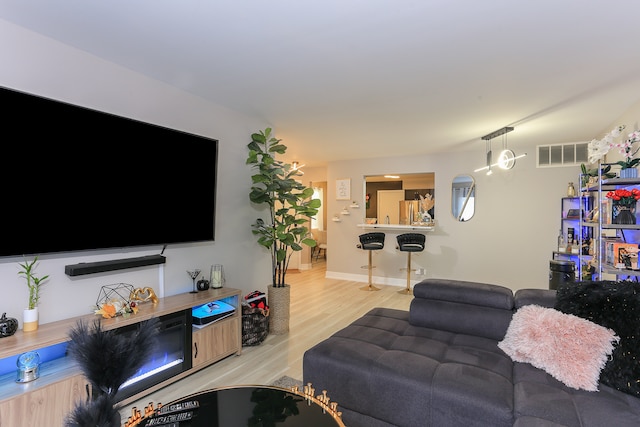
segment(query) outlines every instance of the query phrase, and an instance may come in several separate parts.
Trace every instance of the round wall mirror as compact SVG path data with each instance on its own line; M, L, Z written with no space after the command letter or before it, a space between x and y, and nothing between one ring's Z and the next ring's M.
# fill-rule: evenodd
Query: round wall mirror
M475 182L474 178L468 175L457 175L453 180L452 184L451 199L452 200L451 211L454 218L458 221L462 222L467 221L472 218L475 212Z

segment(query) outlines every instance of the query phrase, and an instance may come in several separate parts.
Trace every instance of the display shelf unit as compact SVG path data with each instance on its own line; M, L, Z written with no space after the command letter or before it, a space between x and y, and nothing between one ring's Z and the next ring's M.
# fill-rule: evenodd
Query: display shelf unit
M209 302L221 300L236 307L233 315L200 328L192 327L188 329L192 335L192 347L185 350L193 362L191 368L118 403L125 405L191 374L228 356L241 353L241 290L223 287L195 293L184 293L159 299L157 304L147 302L140 304L138 313L125 318L121 316L109 319L103 319L91 314L40 325L37 330L29 332L18 331L13 335L2 339L0 350L0 359L9 358L27 351L35 351L69 341L68 333L80 321L91 322L100 318L103 329L110 330L132 325L152 318L187 310ZM26 383L17 383L15 373L0 376L0 425L63 425L65 416L72 410L76 402L89 396L91 392L89 384L74 361L66 356L41 365L39 379Z
M580 253L582 249L591 239L593 235L593 228L585 225L581 224L585 219L587 214L592 211L594 198L590 196L582 197L565 197L561 198L561 209L560 230L565 240L565 249L567 242L567 238L569 234L569 229L573 229L576 243L573 247L573 252L568 252L557 247L552 253L552 258L556 260L561 259L570 260L578 262Z
M595 268L590 277L593 280L615 280L627 278L637 278L640 274L640 270L624 268L619 268L614 264L606 262L605 254L607 242L640 243L640 224L613 224L611 217L610 201L606 197L607 192L619 189L625 189L640 188L640 178L614 178L604 179L600 174L595 185L581 187L581 199L593 197L594 205L599 210L597 220L590 221L586 218L580 220L580 227L591 227L594 241L595 254L592 256L580 254L578 266L578 277L583 277L583 271L589 263ZM607 164L602 163L598 165L600 173ZM578 182L582 182L582 174Z

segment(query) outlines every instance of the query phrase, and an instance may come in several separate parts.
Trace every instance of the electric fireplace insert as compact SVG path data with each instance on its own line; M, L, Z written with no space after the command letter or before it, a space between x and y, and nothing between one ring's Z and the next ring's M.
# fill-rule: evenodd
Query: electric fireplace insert
M191 310L185 310L178 312L161 316L159 324L158 345L151 358L128 380L122 385L116 395L116 400L121 401L130 397L185 371L189 370L192 366L192 357L191 353L192 341L191 327L192 321ZM140 325L136 324L118 329L118 333L132 335Z

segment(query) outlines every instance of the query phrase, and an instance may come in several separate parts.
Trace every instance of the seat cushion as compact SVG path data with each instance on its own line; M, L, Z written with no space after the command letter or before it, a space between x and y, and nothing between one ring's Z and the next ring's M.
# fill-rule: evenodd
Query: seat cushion
M395 426L511 426L513 405L512 362L497 346L497 340L413 326L408 323L408 312L378 307L306 352L303 361L304 382L310 382L319 390L327 390L329 394L345 411L344 422L351 427L358 427L363 417L349 418L349 413L362 414Z
M419 252L424 250L424 245L420 244L406 243L399 247L399 250L405 252Z
M514 426L529 427L539 426L592 427L612 426L619 427L638 427L640 418L640 399L633 397L601 384L598 392L594 392L574 389L566 386L545 372L526 363L515 363L513 372L514 392L514 416L516 420Z
M378 250L383 249L384 244L382 243L376 242L372 242L370 243L366 243L361 246L363 250Z

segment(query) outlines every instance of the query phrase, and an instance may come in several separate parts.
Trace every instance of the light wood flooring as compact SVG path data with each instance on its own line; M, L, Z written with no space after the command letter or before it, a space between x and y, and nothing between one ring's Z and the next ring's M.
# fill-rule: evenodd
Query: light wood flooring
M137 401L127 405L121 411L124 421L131 413L130 407L144 408L149 402L166 403L199 391L228 385L269 384L285 375L302 381L302 359L304 351L352 322L374 307L387 307L408 310L412 295L400 294L401 287L384 285L375 285L381 289L377 291L360 290L367 285L365 283L325 278L325 261L319 260L313 263L312 269L300 272L291 272L287 274L287 281L291 286L291 307L290 332L285 335L269 335L261 345L250 347L243 347L241 355L233 355Z

